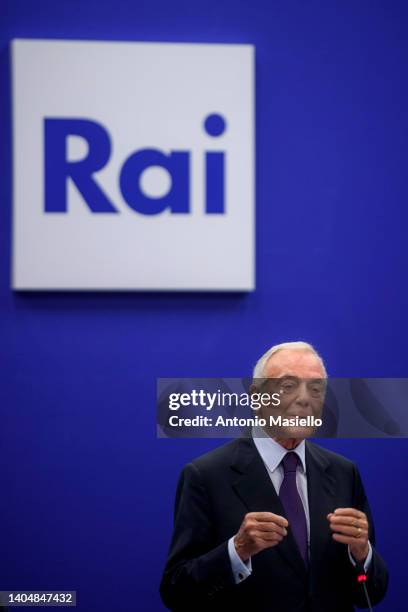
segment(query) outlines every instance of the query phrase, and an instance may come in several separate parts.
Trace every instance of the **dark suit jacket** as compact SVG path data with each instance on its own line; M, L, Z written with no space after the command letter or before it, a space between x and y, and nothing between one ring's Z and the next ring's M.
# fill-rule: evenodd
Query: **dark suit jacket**
M239 439L231 442L195 460L183 469L176 493L174 532L160 590L165 605L172 610L190 610L265 612L351 612L355 606L366 607L362 584L357 583L355 571L348 556L347 546L336 542L332 539L326 516L338 507L355 507L366 513L370 524L370 541L373 548L373 555L366 584L373 606L383 598L387 588L388 576L384 562L375 549L375 534L370 510L358 470L352 462L309 441L306 442L306 459L310 521L310 562L307 570L290 530L282 542L252 557L252 575L237 585L234 581L227 548L228 539L236 534L246 513L258 511L268 511L281 515L285 513L268 473L252 439Z

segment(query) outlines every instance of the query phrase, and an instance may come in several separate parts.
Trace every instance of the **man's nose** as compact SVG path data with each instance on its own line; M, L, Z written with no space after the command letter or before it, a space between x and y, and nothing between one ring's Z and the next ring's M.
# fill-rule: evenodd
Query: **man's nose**
M297 404L303 407L308 406L310 402L310 396L306 381L302 381L299 386L296 401Z

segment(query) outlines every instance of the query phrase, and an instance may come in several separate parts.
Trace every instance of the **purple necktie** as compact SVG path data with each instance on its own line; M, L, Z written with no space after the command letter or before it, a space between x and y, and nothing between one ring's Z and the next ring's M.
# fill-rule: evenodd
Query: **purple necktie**
M307 537L307 527L305 514L302 502L298 492L296 481L296 474L297 466L300 460L297 454L293 452L288 452L284 457L282 461L284 472L284 478L279 491L279 497L284 507L290 528L306 565L308 564Z

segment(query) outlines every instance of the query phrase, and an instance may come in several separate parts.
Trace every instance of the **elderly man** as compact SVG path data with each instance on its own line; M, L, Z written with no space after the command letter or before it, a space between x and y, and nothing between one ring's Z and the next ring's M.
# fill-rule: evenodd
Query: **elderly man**
M195 460L184 468L177 489L173 538L161 585L162 600L172 610L191 610L270 612L351 612L355 606L368 607L363 583L373 606L385 596L388 579L386 566L375 548L374 526L359 472L351 461L301 438L300 430L286 430L281 437L266 429L261 432L254 431L252 438L235 440ZM301 341L274 346L262 356L255 367L254 379L265 378L277 380L285 398L282 404L283 413L290 416L304 416L320 414L325 392L319 396L317 387L326 377L325 364L312 346Z

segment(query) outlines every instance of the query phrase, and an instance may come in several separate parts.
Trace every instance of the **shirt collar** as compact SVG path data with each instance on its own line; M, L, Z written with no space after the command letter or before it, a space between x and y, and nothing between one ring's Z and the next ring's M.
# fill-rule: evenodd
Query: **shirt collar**
M252 436L256 447L264 463L270 472L274 472L278 467L286 453L290 452L270 437L266 433L261 427L255 427L252 431ZM298 446L291 452L295 452L300 459L303 470L306 474L305 448L305 440L302 440Z

